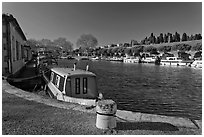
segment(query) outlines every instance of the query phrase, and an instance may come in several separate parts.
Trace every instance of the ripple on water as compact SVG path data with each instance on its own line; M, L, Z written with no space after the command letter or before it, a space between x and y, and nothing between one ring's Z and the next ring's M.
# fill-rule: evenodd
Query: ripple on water
M113 63L106 61L85 61L77 63L77 68L85 69L87 63L89 63L89 67L92 72L96 73L98 82L98 90L103 93L105 98L110 98L117 102L118 108L137 112L150 113L167 115L188 117L194 119L201 119L202 115L202 69L198 70L186 67L178 67L160 66L156 66L152 64L135 64ZM60 62L69 66L73 67L73 63L67 63L67 61Z

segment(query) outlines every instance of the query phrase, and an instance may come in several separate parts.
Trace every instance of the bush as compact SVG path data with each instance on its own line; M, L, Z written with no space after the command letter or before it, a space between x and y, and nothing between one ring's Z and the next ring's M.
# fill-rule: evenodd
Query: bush
M197 44L192 46L192 50L194 51L198 51L202 50L202 43L197 43Z
M172 51L178 51L176 50L183 51L187 51L191 50L191 46L188 44L175 44L177 45L173 45L171 48Z
M153 52L157 51L157 48L156 48L152 46L147 46L145 47L144 47L143 51L146 52Z

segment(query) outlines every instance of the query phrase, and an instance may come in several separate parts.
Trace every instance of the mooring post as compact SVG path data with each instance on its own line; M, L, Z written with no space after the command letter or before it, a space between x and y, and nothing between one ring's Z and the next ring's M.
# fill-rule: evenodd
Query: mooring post
M116 119L115 115L117 110L117 106L115 102L112 100L99 100L96 105L96 110L97 116L96 123L96 127L102 129L112 129L116 127Z

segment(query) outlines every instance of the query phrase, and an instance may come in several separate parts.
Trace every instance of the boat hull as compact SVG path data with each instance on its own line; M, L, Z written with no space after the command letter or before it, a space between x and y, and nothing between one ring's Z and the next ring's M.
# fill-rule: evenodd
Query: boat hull
M96 99L88 99L80 98L70 97L66 95L61 92L50 82L47 85L47 89L46 91L48 95L52 98L54 98L58 100L66 102L75 103L82 105L91 106L95 106L96 102Z

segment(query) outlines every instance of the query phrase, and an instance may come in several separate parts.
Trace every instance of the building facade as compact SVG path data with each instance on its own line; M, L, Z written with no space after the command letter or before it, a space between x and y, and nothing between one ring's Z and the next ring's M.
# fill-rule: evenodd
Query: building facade
M24 48L26 40L26 38L22 30L17 21L12 15L8 14L2 14L2 75L8 75L13 74L19 71L25 64L25 59Z

